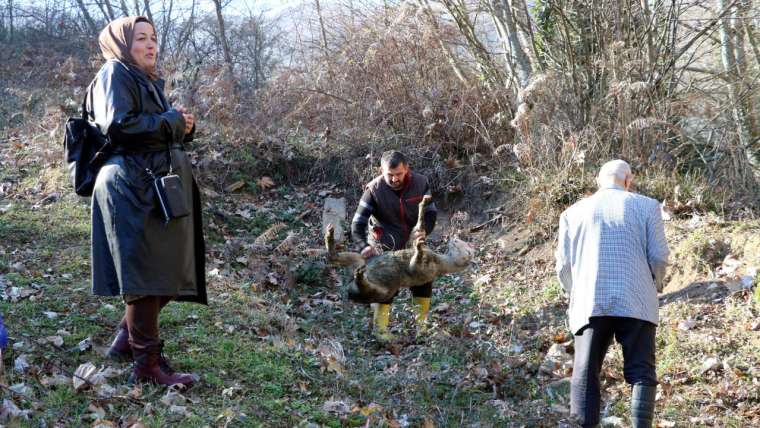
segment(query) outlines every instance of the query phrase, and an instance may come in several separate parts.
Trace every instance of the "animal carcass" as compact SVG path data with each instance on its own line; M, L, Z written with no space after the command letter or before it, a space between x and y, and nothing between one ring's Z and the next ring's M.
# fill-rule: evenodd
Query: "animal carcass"
M464 270L474 256L474 250L468 243L453 237L448 244L448 251L444 254L439 254L426 247L422 239L415 240L411 248L386 252L366 260L358 252L336 252L332 224L326 228L325 241L328 262L352 268L354 273L354 279L348 287L348 298L359 303L374 303L387 301L401 288L418 286L432 281L439 276ZM425 203L420 203L420 213L416 229L421 228L424 207Z

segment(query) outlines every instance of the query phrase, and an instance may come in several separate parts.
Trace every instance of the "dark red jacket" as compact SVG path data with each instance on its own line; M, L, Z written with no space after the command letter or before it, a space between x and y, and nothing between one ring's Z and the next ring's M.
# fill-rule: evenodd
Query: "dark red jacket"
M411 171L405 180L404 187L398 191L394 190L387 184L382 176L378 176L365 186L365 190L353 219L351 227L353 239L365 246L367 242L380 244L384 250L397 250L405 247L411 232L417 222L419 208L418 206L424 195L430 195L430 191L427 178ZM434 227L437 215L437 211L434 203L430 203L426 208L424 222L426 233L430 233Z

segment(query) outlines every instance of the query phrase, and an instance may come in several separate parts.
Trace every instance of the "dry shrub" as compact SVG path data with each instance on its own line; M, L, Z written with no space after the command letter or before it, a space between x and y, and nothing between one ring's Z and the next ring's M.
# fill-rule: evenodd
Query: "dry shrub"
M193 101L202 112L202 119L213 125L210 137L214 151L224 151L220 159L238 158L232 164L214 166L257 174L275 174L284 179L299 181L331 180L353 183L365 182L375 174L381 152L390 148L400 148L410 155L416 168L431 176L435 188L444 187L460 174L462 167L473 167L461 161L458 168L442 167L447 159L470 159L476 153L486 154L479 160L487 160L495 147L512 142L513 133L503 113L509 104L507 92L490 91L486 94L476 78L473 84L465 84L457 78L439 46L436 34L427 20L417 14L415 8L398 7L396 16L387 25L381 15L382 8L365 16L331 20L331 31L342 35L340 42L330 46L328 56L321 50L310 51L301 64L281 69L262 92L254 94L239 94L220 70L204 70L197 81ZM444 26L438 30L455 39L458 34ZM248 153L242 157L235 151Z

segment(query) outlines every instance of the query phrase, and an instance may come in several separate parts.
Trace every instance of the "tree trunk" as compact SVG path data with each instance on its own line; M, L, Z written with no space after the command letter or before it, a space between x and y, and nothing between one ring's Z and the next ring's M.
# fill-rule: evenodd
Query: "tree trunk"
M756 29L753 23L747 20L743 20L742 22L745 28L746 34L747 32L747 37L758 67L760 67L760 49L758 46L758 37Z
M141 15L140 8L138 0L133 0L134 5L135 15Z
M749 36L747 21L752 19L750 2L745 0L740 2L737 7L738 16L735 20L735 29L734 34L735 40L734 45L738 75L737 77L740 82L742 90L741 97L743 108L746 113L750 132L750 138L754 140L760 137L760 129L758 126L758 118L755 109L754 97L752 96L754 83L750 76L750 68L745 46L745 35Z
M155 24L152 13L150 7L149 0L144 0L144 9L147 16L149 20Z
M111 0L105 0L104 2L109 16L109 20L113 20L117 18L116 17L113 7L111 3Z
M656 59L655 56L655 52L652 34L655 27L651 10L650 11L649 0L640 0L646 26L646 33L647 53L648 65L647 69L652 70L654 69Z
M90 30L91 34L95 35L98 34L98 30L83 1L84 0L76 0L77 4Z
M327 40L326 31L324 23L320 4L319 0L315 0L316 11L317 13L320 26L323 53L325 60L329 62L329 57Z
M103 1L97 1L95 2L102 14L106 21L109 22L112 20L109 16L107 11L104 6Z
M735 50L730 17L735 15L731 13L720 18L719 28L721 43L721 59L728 81L729 99L732 116L740 145L745 152L749 163L755 172L756 176L760 177L760 149L752 147L752 141L750 128L747 113L744 109L740 97L740 86L738 80L738 72L735 54ZM726 6L726 0L717 0L717 5L719 10L725 10Z
M227 39L226 34L224 19L222 13L222 9L221 0L213 0L215 6L216 12L220 33L220 37L223 51L224 59L226 65L231 75L233 71L233 67L231 55Z
M182 52L194 31L194 24L196 4L196 0L193 0L189 19L185 23L183 29L182 29L175 48L177 53Z
M129 10L126 4L125 0L120 0L120 4L121 10L124 16L129 16L130 14Z
M468 10L463 2L458 3L454 0L440 0L454 20L460 32L467 42L467 46L470 52L477 62L483 73L487 84L497 86L506 86L505 78L500 68L497 67L490 54L480 39L475 28L474 24L468 15Z
M510 55L510 61L514 66L514 72L521 89L527 86L532 73L532 68L529 57L526 55L525 50L520 41L512 7L507 0L501 0L499 4L494 4L494 8L499 8L500 3L501 14L496 14L496 19L502 20L503 29L506 33L501 36L506 38L503 42Z
M433 28L436 33L436 38L440 47L452 68L456 76L461 82L466 84L467 82L465 75L455 57L443 40L441 35L437 17L433 13L428 0L418 0L419 6L424 10L431 20Z
M165 12L161 31L161 36L159 42L159 61L162 56L162 53L166 44L166 40L168 36L169 30L171 27L171 19L173 7L173 0L169 0L168 11Z
M9 24L9 41L12 41L14 38L14 29L13 4L13 0L8 0L8 4Z

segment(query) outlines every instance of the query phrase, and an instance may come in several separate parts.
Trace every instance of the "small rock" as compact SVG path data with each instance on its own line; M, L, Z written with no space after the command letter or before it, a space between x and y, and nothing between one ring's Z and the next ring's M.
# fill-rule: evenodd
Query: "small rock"
M720 366L721 368L721 363L719 359L715 357L710 357L705 360L702 365L700 369L700 374L704 374L710 371L717 370Z
M351 409L349 405L342 401L336 400L329 400L324 403L322 409L323 411L331 413L345 414L350 413Z
M23 372L27 370L30 366L30 365L27 360L27 354L23 354L16 358L14 362L14 369L19 372Z
M185 416L190 416L190 414L186 406L173 405L169 408L169 412Z
M42 204L47 204L55 202L59 200L60 198L60 193L56 192L52 192L43 198L39 203Z
M78 349L83 352L91 348L92 346L90 337L87 337L78 343Z
M601 425L604 426L612 426L616 427L620 426L624 426L624 422L622 418L615 416L610 416L603 418L601 421Z
M14 263L10 266L10 270L13 272L22 273L26 272L27 270L25 266L21 261Z
M491 276L489 275L484 275L480 277L473 284L475 288L479 288L490 283L491 281Z
M547 352L543 362L539 368L539 372L550 376L554 374L555 370L562 369L567 369L572 367L573 357L566 351L566 345L558 343L554 343Z
M9 388L10 390L27 397L32 397L34 396L34 392L32 388L27 385L23 383L19 383L17 384L11 385Z
M687 331L692 329L696 325L696 321L695 320L691 318L687 318L686 320L681 321L678 325L678 329L683 331Z

